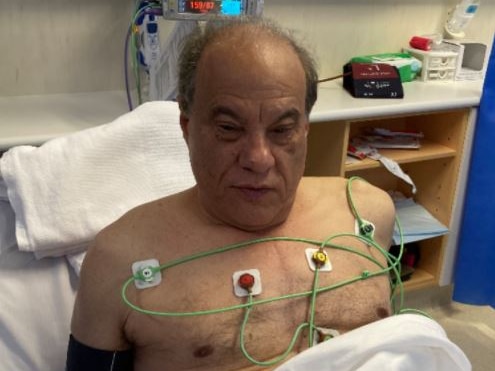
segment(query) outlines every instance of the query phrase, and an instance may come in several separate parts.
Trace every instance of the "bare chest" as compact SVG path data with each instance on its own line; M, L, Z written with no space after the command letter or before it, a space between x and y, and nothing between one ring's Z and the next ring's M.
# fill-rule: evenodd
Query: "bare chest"
M130 289L130 297L138 307L154 313L131 312L126 327L126 335L136 348L136 363L144 369L169 364L169 369L184 370L197 368L217 370L247 369L255 364L247 358L260 361L264 369L284 353L295 354L306 348L317 335L312 336L309 329L314 326L344 332L390 314L389 303L388 279L386 275L364 280L365 272L376 272L383 261L370 249L355 240L336 236L325 249L331 264L331 271L314 273L307 249L317 249L324 240L291 238L281 239L267 238L204 251L185 261L173 260L161 271L162 283L154 288L139 290ZM239 288L239 276L248 273L255 277L254 295L250 297ZM368 254L372 259L365 259L359 254Z

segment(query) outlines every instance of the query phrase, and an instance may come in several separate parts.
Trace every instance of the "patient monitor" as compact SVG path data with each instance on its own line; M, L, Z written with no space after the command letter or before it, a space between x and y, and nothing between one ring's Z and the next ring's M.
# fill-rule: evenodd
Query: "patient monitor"
M223 16L241 16L245 15L254 16L260 16L262 13L264 0L162 0L163 16L166 19L196 20L206 20L212 17Z

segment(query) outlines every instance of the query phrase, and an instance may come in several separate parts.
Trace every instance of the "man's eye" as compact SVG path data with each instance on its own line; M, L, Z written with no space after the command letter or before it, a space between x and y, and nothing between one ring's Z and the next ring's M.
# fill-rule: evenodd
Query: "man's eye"
M228 124L219 124L218 127L221 130L227 132L231 132L237 130L237 129L234 125Z
M288 133L291 129L291 127L285 126L281 126L283 127L278 127L274 129L273 128L273 132L279 134L283 134Z
M284 145L290 142L293 138L296 131L295 129L295 125L290 124L288 125L278 125L272 128L269 132L270 137L271 137L274 142L280 145Z
M292 125L282 125L274 127L271 131L272 133L278 136L290 136L294 131L294 126Z
M242 129L238 126L233 124L227 123L219 123L216 125L217 131L217 135L220 139L227 140L233 140L239 137L242 131Z

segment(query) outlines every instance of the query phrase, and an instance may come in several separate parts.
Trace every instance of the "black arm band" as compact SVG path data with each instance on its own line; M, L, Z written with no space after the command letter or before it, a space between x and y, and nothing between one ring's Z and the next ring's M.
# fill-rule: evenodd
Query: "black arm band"
M133 355L132 350L120 351L108 351L92 348L81 343L71 335L70 336L67 354L66 371L133 371Z

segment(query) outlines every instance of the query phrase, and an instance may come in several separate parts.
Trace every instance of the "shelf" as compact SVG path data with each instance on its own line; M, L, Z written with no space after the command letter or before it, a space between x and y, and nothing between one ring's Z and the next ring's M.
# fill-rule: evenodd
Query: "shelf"
M409 197L414 197L415 201L423 206L437 219L452 231L456 229L452 222L458 220L453 213L458 209L456 203L463 202L459 195L465 181L464 171L466 150L474 123L472 109L466 108L445 110L438 107L433 111L411 112L399 115L389 111L373 117L367 116L355 119L343 119L313 124L310 131L306 175L317 176L359 176L381 189L398 191ZM424 134L420 149L378 149L380 154L398 163L406 174L410 176L418 192L412 194L411 186L393 174L379 161L367 159L346 164L349 139L361 134L367 127L378 127L398 131L418 131ZM448 234L427 239L419 244L421 258L411 278L403 284L406 291L429 288L442 284L442 271L446 257L452 256L451 246L455 246L455 235Z
M433 275L421 269L417 268L414 272L409 280L404 282L404 287L405 291L420 289L424 288L431 287L437 284L437 281Z
M310 117L312 123L316 123L332 121L358 119L398 115L445 111L460 108L468 108L478 106L480 99L483 85L482 81L469 81L448 83L444 82L428 82L414 81L403 84L404 98L398 99L354 98L344 89L342 79L319 84L318 99Z
M439 159L453 157L457 154L454 149L435 143L424 140L420 149L380 149L379 153L384 156L393 160L400 164ZM363 161L345 165L345 171L352 171L382 167L383 165L378 161L367 159L361 160Z

